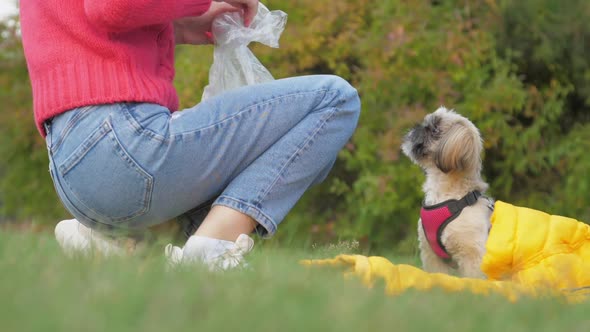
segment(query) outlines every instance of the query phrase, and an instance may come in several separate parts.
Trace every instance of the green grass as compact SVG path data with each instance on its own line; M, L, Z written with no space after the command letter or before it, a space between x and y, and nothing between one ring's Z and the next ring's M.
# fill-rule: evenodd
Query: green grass
M394 297L384 295L382 286L367 290L356 280L343 280L340 271L325 268L308 268L298 265L298 259L334 254L325 250L295 249L273 245L261 245L248 257L252 269L221 274L214 274L196 269L184 269L167 272L159 245L136 257L112 259L66 259L50 234L0 231L0 331L216 331L496 331L590 331L590 303L571 305L555 300L524 300L514 304L498 296L485 297L468 294L449 294L441 291L423 292L410 292Z

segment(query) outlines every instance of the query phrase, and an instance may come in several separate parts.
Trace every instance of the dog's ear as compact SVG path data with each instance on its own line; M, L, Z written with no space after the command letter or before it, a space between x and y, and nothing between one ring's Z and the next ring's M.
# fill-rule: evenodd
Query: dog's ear
M481 156L482 144L481 139L476 128L471 128L461 123L457 123L453 125L441 139L434 155L434 160L435 164L442 172L447 173L455 171L476 170L481 164Z

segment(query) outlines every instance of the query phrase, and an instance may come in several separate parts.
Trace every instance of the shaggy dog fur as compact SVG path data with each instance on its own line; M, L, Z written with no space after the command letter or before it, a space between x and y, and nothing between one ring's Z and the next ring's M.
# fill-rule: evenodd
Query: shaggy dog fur
M470 192L476 190L484 194L489 185L481 178L483 143L479 131L471 121L451 110L442 107L426 116L423 122L415 127L405 136L402 149L407 156L425 172L426 178L423 189L425 195L424 204L429 206L453 199L460 199ZM451 257L453 265L436 255L430 246L423 231L421 219L418 223L419 249L423 267L426 271L453 274L457 272L463 277L485 278L480 267L485 249L490 223L492 200L482 195L474 205L465 207L459 216L445 227L440 240Z

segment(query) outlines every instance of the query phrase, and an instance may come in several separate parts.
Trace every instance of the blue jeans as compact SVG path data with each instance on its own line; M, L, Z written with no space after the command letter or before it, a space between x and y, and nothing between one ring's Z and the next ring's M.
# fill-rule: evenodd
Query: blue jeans
M46 123L51 175L60 199L75 218L85 225L94 229L135 231L167 221L214 198L213 205L222 205L249 215L259 224L258 230L268 236L273 235L278 225L307 189L325 178L332 167L338 153L354 132L360 112L360 101L356 90L340 77L323 75L291 78L240 88L202 102L194 107L172 114L163 106L147 103L123 103L82 107L63 113Z

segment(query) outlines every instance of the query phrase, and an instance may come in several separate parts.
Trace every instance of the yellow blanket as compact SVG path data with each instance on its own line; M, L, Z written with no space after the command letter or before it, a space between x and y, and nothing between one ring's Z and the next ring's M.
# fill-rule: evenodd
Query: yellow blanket
M488 276L488 280L462 278L441 274L428 273L410 265L394 264L382 257L369 257L357 255L341 255L331 259L301 261L305 265L324 265L348 267L347 275L359 276L365 285L371 287L376 280L384 279L387 294L398 294L408 289L428 290L434 288L440 288L450 291L468 291L478 294L498 293L513 301L523 296L563 296L570 301L577 302L590 297L590 226L574 219L558 216L554 216L532 209L514 206L497 200L491 222L492 226L486 247L487 251L482 263L482 271Z

